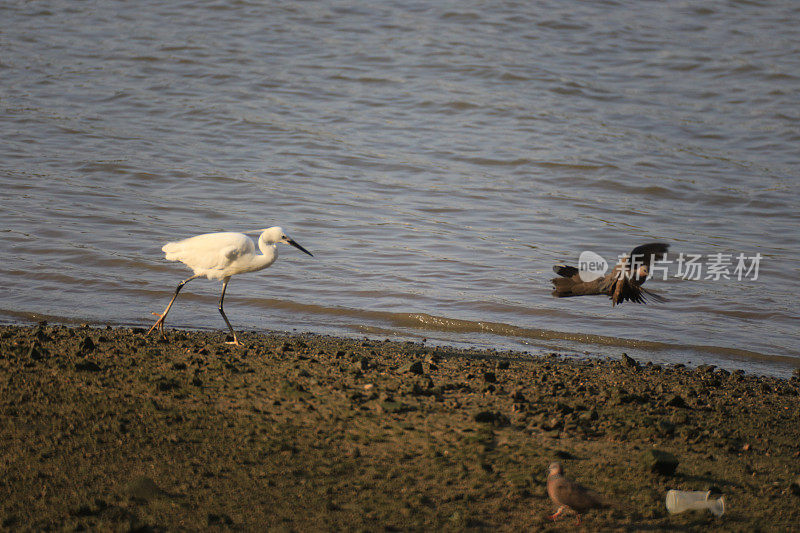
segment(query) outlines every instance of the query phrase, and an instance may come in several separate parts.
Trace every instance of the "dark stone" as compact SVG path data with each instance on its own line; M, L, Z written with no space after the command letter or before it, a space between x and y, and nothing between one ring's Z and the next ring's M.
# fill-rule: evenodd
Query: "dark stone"
M557 402L555 407L560 413L564 414L568 414L573 412L574 411L573 407L567 404L561 402Z
M404 403L397 401L387 401L380 402L379 407L383 412L390 413L403 413L416 410L416 407L408 405Z
M798 477L795 481L790 484L789 487L790 491L796 496L800 497L800 477Z
M75 370L80 371L84 371L95 372L100 371L103 369L93 361L84 361L75 364Z
M159 391L164 391L164 392L176 389L180 387L179 382L173 378L168 379L163 379L157 383L157 387Z
M505 360L497 362L497 369L499 370L503 370L508 369L510 365L509 361Z
M422 375L424 372L423 364L419 361L415 361L403 366L400 370L405 373L412 373L418 375Z
M484 376L484 381L488 383L494 383L497 381L496 374L493 372L485 372L483 378Z
M27 357L34 360L40 360L46 357L47 352L38 342L34 342L30 347L27 353Z
M697 371L701 373L713 373L715 368L716 368L716 365L705 364L697 366Z
M143 476L133 480L127 485L126 492L130 498L137 500L148 501L169 495L162 489L150 478Z
M554 454L557 458L567 460L575 459L576 457L572 454L569 452L565 450L557 450Z
M506 416L501 413L497 412L489 411L483 411L474 415L474 419L476 422L483 423L492 424L496 426L508 426L510 423L510 419Z
M219 514L209 513L207 518L209 526L229 526L233 525L233 521L229 515L225 514Z
M687 405L685 401L681 396L677 395L673 395L671 399L666 402L666 405L681 408L685 408Z
M644 456L644 463L648 470L655 473L663 475L673 475L679 463L678 459L673 454L656 449L649 449Z
M95 350L95 344L90 336L86 336L79 345L78 349L79 353L89 353Z
M622 362L623 362L625 366L632 368L639 369L640 367L640 363L625 353L622 353L621 356Z
M666 420L660 420L657 422L657 426L660 433L664 435L670 435L674 434L676 428L675 424L672 423Z

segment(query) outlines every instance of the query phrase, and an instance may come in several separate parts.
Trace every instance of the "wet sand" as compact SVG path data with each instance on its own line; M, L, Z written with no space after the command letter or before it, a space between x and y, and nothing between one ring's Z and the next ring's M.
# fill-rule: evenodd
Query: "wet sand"
M166 340L139 329L72 328L45 324L34 327L0 326L0 528L7 530L180 530L515 531L575 529L573 515L552 523L547 517L555 510L545 492L545 469L552 460L561 460L567 474L618 503L616 508L591 511L584 518L584 530L713 531L799 531L800 525L800 379L765 378L704 367L698 369L642 364L619 355L601 361L556 356L531 359L520 353L453 349L416 343L345 339L308 334L242 334L244 349L226 345L222 333L168 331ZM667 489L721 490L728 506L722 518L700 511L669 516L663 503ZM676 470L652 463L652 449L671 453L679 461Z

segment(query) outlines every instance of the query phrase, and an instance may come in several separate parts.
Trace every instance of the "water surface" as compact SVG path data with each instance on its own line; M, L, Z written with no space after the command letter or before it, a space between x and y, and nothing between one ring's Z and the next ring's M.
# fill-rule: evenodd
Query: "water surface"
M410 338L487 347L613 356L623 351L646 360L716 365L784 376L800 365L798 325L800 116L800 6L794 2L733 1L706 3L556 2L205 2L4 2L0 7L0 183L2 187L0 319L11 323L38 320L148 325L189 271L164 259L160 247L168 241L210 231L241 231L278 224L316 256L312 259L288 247L270 270L233 279L225 307L235 327ZM674 253L762 255L758 279L683 279L653 280L647 285L670 299L664 304L611 306L607 298L556 299L550 296L551 267L590 249L611 260L642 242L669 241ZM186 286L167 325L200 328L225 328L216 308L220 285L199 279Z

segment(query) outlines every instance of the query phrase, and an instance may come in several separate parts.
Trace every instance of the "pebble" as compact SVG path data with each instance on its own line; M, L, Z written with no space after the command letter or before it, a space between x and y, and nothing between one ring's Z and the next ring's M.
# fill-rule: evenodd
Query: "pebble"
M679 464L678 459L671 453L656 449L651 449L644 453L644 461L645 465L649 471L663 475L673 475Z

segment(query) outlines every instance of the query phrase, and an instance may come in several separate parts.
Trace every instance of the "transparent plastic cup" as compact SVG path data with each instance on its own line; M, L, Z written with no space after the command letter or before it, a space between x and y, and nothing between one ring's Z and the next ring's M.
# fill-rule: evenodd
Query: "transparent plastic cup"
M725 506L724 501L724 497L714 498L710 498L711 491L690 491L668 490L666 497L666 507L671 514L680 513L689 510L702 510L707 509L716 516L721 516L724 512Z

